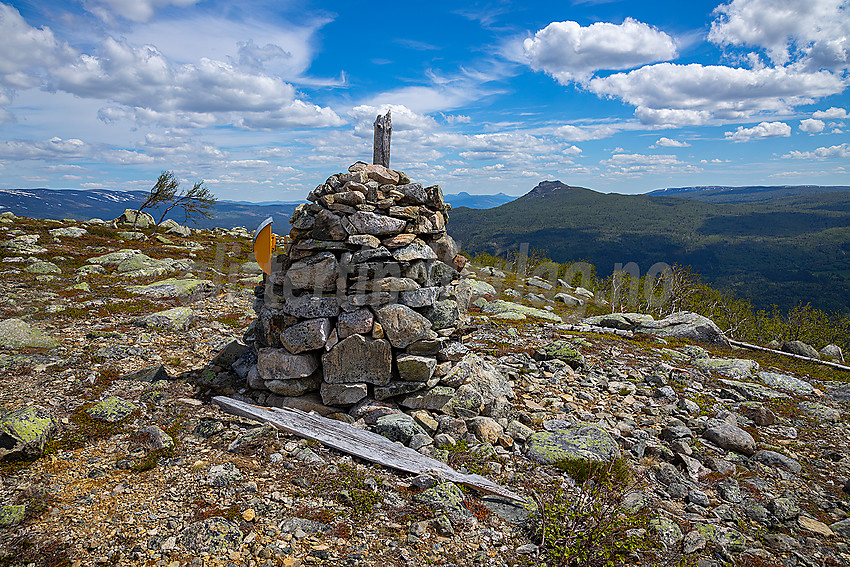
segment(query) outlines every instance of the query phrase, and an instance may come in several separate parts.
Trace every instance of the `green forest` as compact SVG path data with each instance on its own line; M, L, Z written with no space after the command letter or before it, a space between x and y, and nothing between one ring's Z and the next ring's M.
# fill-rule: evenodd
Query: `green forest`
M605 194L556 182L543 182L521 198L493 209L475 210L461 207L452 211L448 230L465 251L503 256L516 253L522 243L557 262L587 261L602 278L612 273L616 264L636 263L643 274L658 262L688 266L711 286L733 292L738 297L747 298L757 308L776 306L785 311L806 303L826 312L850 312L850 190L775 197L765 201L745 203L716 203L687 198L640 195Z

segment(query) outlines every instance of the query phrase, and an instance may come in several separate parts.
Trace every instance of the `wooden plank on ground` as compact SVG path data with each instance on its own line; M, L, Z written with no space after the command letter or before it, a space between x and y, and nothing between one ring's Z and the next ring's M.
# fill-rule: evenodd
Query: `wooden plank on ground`
M730 344L747 349L767 352L778 355L823 365L845 371L850 371L850 366L845 365L829 361L814 358L769 348L729 339Z
M327 446L378 464L414 474L419 474L432 471L449 481L463 484L483 492L497 495L521 502L526 502L523 497L479 475L460 473L446 464L390 440L376 433L360 429L349 424L292 408L270 408L254 405L224 396L217 396L212 400L225 411L235 415L268 423L280 430L322 443Z

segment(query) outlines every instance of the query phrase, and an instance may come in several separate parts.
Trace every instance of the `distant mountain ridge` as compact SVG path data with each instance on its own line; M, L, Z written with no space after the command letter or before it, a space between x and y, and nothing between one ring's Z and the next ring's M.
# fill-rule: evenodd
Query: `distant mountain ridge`
M822 193L829 193L850 191L850 186L784 185L786 186L702 186L669 188L652 191L645 194L651 196L662 196L688 198L710 202L723 203L735 203L760 202L778 198L811 195Z
M93 218L111 220L118 217L127 208L138 208L148 195L148 191L121 191L101 189L85 190L36 188L32 189L0 189L0 211L10 211L22 217L87 220ZM272 215L277 223L288 220L297 205L284 203L268 205L244 203L221 200L216 203L212 219L197 218L197 224L189 221L188 226L202 228L243 226L252 231L266 218ZM180 223L187 223L181 210L175 209L166 216ZM145 209L159 221L162 209Z
M35 218L42 218L87 220L93 218L108 220L116 218L127 208L137 208L148 195L148 191L125 191L102 189L92 189L84 190L35 188L31 189L0 189L0 211L11 211L17 215ZM266 218L273 216L278 223L289 218L297 205L303 202L269 201L257 203L245 201L218 200L212 219L198 219L197 225L189 222L189 226L202 228L244 226L250 230L255 228ZM455 194L447 194L444 199L453 205L479 209L497 207L516 198L502 193L494 195L471 195L465 192ZM185 224L185 218L178 209L169 213L168 217ZM148 210L158 220L162 210Z
M644 274L655 262L689 265L715 287L727 287L763 308L775 304L786 309L808 301L818 309L850 312L850 191L804 192L752 202L714 202L680 196L603 194L586 188L569 186L559 181L544 181L520 198L491 210L454 209L447 229L466 251L499 254L516 251L522 242L559 262L586 260L595 266L600 277L610 275L616 263L636 262Z

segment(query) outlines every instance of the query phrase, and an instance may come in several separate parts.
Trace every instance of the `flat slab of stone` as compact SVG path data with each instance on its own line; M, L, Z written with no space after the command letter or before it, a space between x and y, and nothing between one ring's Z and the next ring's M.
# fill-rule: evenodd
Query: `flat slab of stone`
M508 313L534 317L546 321L561 323L563 318L548 311L518 304L501 300L495 300L486 303L481 309L481 312L487 314L499 314Z
M774 399L781 399L788 398L788 395L777 391L757 383L738 381L734 380L720 379L720 383L731 388L739 393L749 400L760 401Z
M404 220L370 212L358 211L348 218L356 234L367 234L377 236L386 236L402 232L407 222Z
M703 369L717 372L723 375L733 378L746 378L751 376L753 372L758 371L759 365L754 361L746 359L722 358L701 358L691 362L696 366Z
M284 299L283 310L289 314L301 318L309 319L313 318L334 317L339 316L340 309L337 300L335 296L317 296L306 294L297 297L291 296Z
M550 431L541 431L533 434L527 439L526 453L529 458L541 464L553 464L565 459L578 459L597 462L605 462L619 457L621 453L616 441L609 433L597 425L584 423L569 428Z
M317 356L313 354L292 354L283 349L263 348L258 353L257 365L260 377L265 381L278 380L287 380L305 378L312 375L319 367L319 361Z
M811 417L821 421L832 422L839 422L841 417L841 412L835 408L814 402L809 402L805 401L798 404L799 409L801 410Z
M49 348L58 346L58 341L45 334L39 329L27 323L20 319L5 319L0 322L0 348L12 349L33 348Z
M355 404L365 398L368 393L368 387L366 383L344 384L330 384L323 381L319 389L323 404L330 406L343 406Z
M445 386L437 386L432 388L413 394L402 399L399 403L402 406L411 409L423 409L436 411L441 410L452 400L456 393L456 389Z
M188 329L196 319L193 310L187 307L178 307L142 316L134 320L134 325L144 327L158 328L178 331L182 331Z
M797 394L806 395L813 393L814 388L810 383L792 376L779 373L764 371L760 371L758 375L765 385L771 388L783 390Z
M110 423L117 423L129 416L135 410L137 406L131 402L115 396L110 396L100 401L86 411L91 418L96 419Z
M134 294L152 297L163 297L194 298L205 294L213 290L214 286L212 281L193 278L181 279L171 278L147 285L137 286L129 286L127 290Z
M754 453L751 458L753 460L774 467L781 467L795 474L799 474L802 469L802 465L796 460L780 453L768 450L759 450Z
M390 342L383 339L373 339L357 334L353 334L340 341L328 352L322 356L322 363L325 381L332 384L357 383L369 383L377 385L386 385L390 381L392 373L392 358Z

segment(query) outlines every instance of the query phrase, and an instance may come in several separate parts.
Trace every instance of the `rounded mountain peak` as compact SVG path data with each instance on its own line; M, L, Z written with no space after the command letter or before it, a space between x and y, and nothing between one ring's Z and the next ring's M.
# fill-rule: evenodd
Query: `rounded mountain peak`
M571 189L571 187L557 180L551 181L545 180L542 181L529 192L528 195L532 196L546 197L551 196L561 191Z

